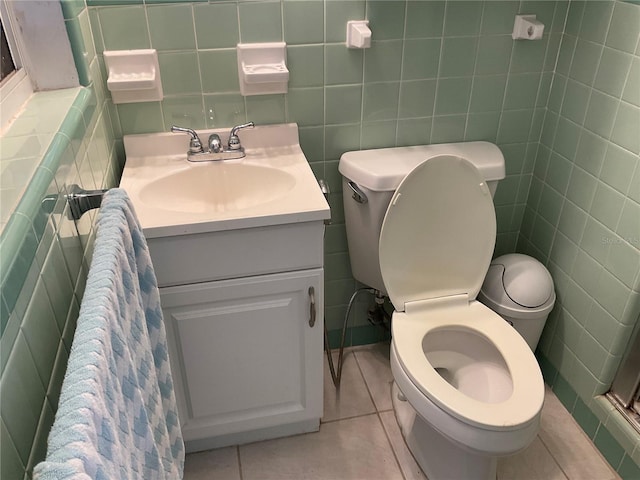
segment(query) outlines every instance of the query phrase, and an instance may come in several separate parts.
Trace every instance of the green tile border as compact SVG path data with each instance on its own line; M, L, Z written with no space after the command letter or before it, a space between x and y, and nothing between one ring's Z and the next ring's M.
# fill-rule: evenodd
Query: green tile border
M636 480L640 477L635 476L640 470L640 465L633 459L634 449L640 442L640 435L628 423L604 395L599 395L589 400L588 404L580 398L568 381L560 374L549 359L538 349L536 354L546 383L550 386L558 398L572 415L578 424L602 454L616 472L625 480Z

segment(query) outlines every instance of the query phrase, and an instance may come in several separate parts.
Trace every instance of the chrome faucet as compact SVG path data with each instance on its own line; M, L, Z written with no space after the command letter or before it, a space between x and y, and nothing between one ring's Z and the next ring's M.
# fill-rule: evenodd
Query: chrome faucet
M189 149L187 153L187 159L193 162L237 159L245 157L245 151L240 142L237 132L241 129L254 127L254 121L239 125L235 126L231 129L227 147L223 146L219 135L215 133L211 134L208 139L208 151L204 150L202 143L198 135L193 129L180 127L175 125L171 127L171 132L176 133L186 133L191 136L190 140Z

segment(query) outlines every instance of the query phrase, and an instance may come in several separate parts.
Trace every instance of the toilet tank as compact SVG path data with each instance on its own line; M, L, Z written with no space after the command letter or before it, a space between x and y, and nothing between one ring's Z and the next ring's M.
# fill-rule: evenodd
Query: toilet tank
M347 152L342 155L339 164L339 170L343 178L343 192L346 230L352 273L355 279L368 286L386 293L379 266L378 243L383 220L390 201L396 189L405 176L421 163L433 157L441 155L452 155L464 158L476 166L485 179L493 196L497 187L497 182L505 176L504 156L497 146L488 142L466 142L462 143L439 144L366 150Z

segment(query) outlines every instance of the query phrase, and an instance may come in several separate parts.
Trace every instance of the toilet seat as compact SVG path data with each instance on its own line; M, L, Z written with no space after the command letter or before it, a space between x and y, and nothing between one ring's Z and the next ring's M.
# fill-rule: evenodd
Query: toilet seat
M402 372L423 396L413 391L413 406L419 413L421 408L432 409L432 404L469 427L501 435L509 431L527 429L535 433L544 398L544 385L538 364L524 339L498 315L475 300L490 264L495 243L496 227L495 212L491 194L479 171L466 159L449 154L428 159L413 170L405 177L392 197L383 222L379 243L380 268L385 287L395 308L392 324L393 347ZM512 392L498 400L486 401L471 397L450 384L437 372L425 354L425 343L431 334L444 330L465 333L468 342L492 352L511 381ZM462 352L454 345L442 352L443 356ZM497 366L488 362L486 372ZM469 355L474 356L478 349L474 348Z
M544 400L544 387L539 366L524 339L498 315L477 301L457 303L410 313L395 312L392 324L392 335L394 347L402 369L421 393L442 409L463 422L485 430L509 430L518 429L532 421L540 411ZM506 400L495 403L491 403L472 398L454 387L440 375L426 357L423 345L425 337L431 333L443 330L466 331L490 343L504 360L512 383L512 392Z

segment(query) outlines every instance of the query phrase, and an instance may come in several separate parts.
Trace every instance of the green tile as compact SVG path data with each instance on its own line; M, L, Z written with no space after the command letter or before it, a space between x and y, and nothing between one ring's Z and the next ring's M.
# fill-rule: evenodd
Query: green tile
M405 38L428 37L438 37L442 35L444 21L445 1L419 1L409 0L407 4L406 29Z
M202 95L181 95L174 97L165 97L162 103L162 108L165 130L169 131L172 125L177 125L185 128L200 129L206 128Z
M457 1L453 2L448 2L446 6L444 36L473 35L479 33L482 9L482 3L474 1Z
M561 1L555 2L556 8L555 7L554 18L551 27L551 32L562 32L565 25L565 21L568 9L570 2L567 0L563 0Z
M333 1L325 2L325 13L326 23L325 40L327 43L332 42L346 42L346 24L348 20L363 20L365 17L365 0L345 0L343 1Z
M449 78L443 79L441 78L438 83L436 97L435 115L443 115L463 113L467 113L470 100L472 78Z
M395 142L397 126L397 120L388 120L386 121L363 122L362 127L361 148L363 149L386 148L395 146Z
M485 1L482 17L481 34L511 34L513 29L514 19L518 11L518 3L514 1Z
M590 88L573 80L568 80L566 87L564 98L561 111L562 115L576 123L581 124L584 122L589 98L591 92Z
M240 27L240 39L242 43L275 42L283 41L281 8L279 0L275 2L267 1L265 2L243 2L238 4Z
M309 162L322 162L324 159L324 127L299 127L299 138L301 147L306 157ZM334 217L334 212L332 212L332 220Z
M546 174L545 181L558 192L563 195L565 194L569 181L572 168L572 163L561 156L554 152L551 156Z
M364 85L363 102L363 121L371 121L397 119L398 115L398 106L400 82L392 82L390 83L373 83ZM363 134L363 142L364 140L364 132Z
M337 225L328 225L325 230L325 251L328 253L338 253L348 251L347 239L345 227L342 223ZM348 281L346 283L342 282L338 282L340 286L339 290L333 295L329 295L327 284L327 291L325 291L325 297L330 298L341 297L347 289L346 287L352 288L354 282ZM348 298L342 297L342 301L331 301L332 304L347 304L351 295L351 292L348 293Z
M44 284L45 289L49 296L59 330L63 331L70 302L73 295L73 286L67 269L62 250L55 236L46 260L42 266L41 274Z
M575 157L581 129L578 125L562 117L561 116L558 122L554 144L554 150L555 150L569 160L573 160Z
M364 54L362 50L350 49L345 48L344 45L326 45L324 50L325 60L325 81L327 85L345 84L352 83L359 83L363 82Z
M608 142L598 135L593 134L588 131L583 131L578 144L578 148L575 161L577 165L581 167L588 172L595 176L599 175L603 165L605 155L607 148Z
M357 85L351 86L340 86L326 87L325 92L325 120L326 124L331 124L354 123L359 122L361 118L362 96L362 86Z
M558 229L574 242L579 242L582 236L586 223L587 216L584 211L573 203L569 202L565 202L558 226Z
M159 52L158 59L162 84L164 95L182 95L192 93L199 93L203 90L198 73L199 68L198 55L195 51L187 51L183 52ZM203 80L206 74L203 71Z
M577 168L574 168L570 180L567 193L567 197L578 206L587 211L590 209L597 186L597 180L592 176L581 169Z
M147 15L152 47L159 51L164 50L177 50L194 49L196 46L193 14L191 4L178 4L174 5L160 5L147 7ZM184 70L183 72L189 72L192 70Z
M636 47L638 35L638 25L640 25L640 6L629 3L621 2L616 2L615 5L605 44L610 47L627 52L632 53Z
M636 249L632 244L616 239L618 241L612 241L604 266L610 271L615 273L619 280L621 280L626 286L630 288L634 286L635 275L637 274L637 265L640 264L640 250ZM625 340L620 340L625 343Z
M633 173L638 164L638 157L630 152L613 144L609 144L605 156L604 167L600 173L600 179L623 194L627 193L631 184L631 180L633 177Z
M365 66L364 77L365 82L390 81L395 81L400 80L401 73L403 41L399 40L389 40L391 41L372 42L372 47L366 50L364 66Z
M442 143L459 142L463 140L465 127L466 117L465 115L449 115L445 116L439 116L433 117L433 124L431 138L431 143Z
M477 40L475 37L453 37L443 39L442 52L442 56L439 75L442 77L457 76L465 76L472 75L474 70L476 56Z
M144 5L139 6L105 7L99 9L98 13L100 21L105 50L145 49L150 47L149 35Z
M530 12L535 12L539 21L550 27L554 19L555 7L556 2L550 2L546 0L523 0L520 5L519 14L526 14Z
M404 120L398 120L398 129L396 137L396 142L397 146L425 145L430 143L432 124L432 118L416 118L418 119Z
M545 41L515 41L511 58L510 73L540 72L543 68L547 45Z
M121 5L143 4L145 2L142 0L85 0L88 7L95 6Z
M521 74L510 75L508 79L504 105L504 110L531 108L535 106L540 80L540 74L525 73Z
M85 4L83 0L60 0L60 2L64 19L69 19L77 17L85 8Z
M565 30L565 34L569 34L575 36L579 35L582 20L584 12L586 1L583 0L579 1L571 1L569 7L566 23Z
M476 76L473 81L471 100L470 107L470 112L483 112L500 111L502 107L506 84L507 77L503 75L497 76Z
M436 80L419 80L415 81L401 82L398 118L428 117L432 116L435 100Z
M233 3L212 3L210 4L197 4L193 6L193 10L195 23L195 32L198 49L206 49L235 47L239 40L239 34L237 4Z
M604 264L608 251L608 244L602 240L611 237L611 231L601 224L595 216L593 218L589 218L586 225L580 245L581 248L600 264ZM594 208L597 204L595 198L594 200ZM591 369L595 374L599 371Z
M320 45L312 45L308 46L291 46L287 47L287 66L290 72L289 85L292 88L299 87L322 86L324 83L324 46Z
M594 80L598 62L595 60L600 58L603 48L601 45L599 45L579 39L577 43L569 75L572 78L587 85L591 86Z
M619 319L623 319L624 305L629 297L630 289L617 279L616 277L606 270L603 270L596 289L592 293L594 300L604 307L610 314Z
M86 45L82 35L79 18L73 18L73 19L65 21L65 25L72 49L74 60L78 73L80 84L87 87L90 83L89 62Z
M415 80L433 78L437 77L441 45L441 39L407 39L404 43L404 48L402 70L402 80Z
M604 425L601 425L594 438L594 443L608 462L614 467L619 465L624 455L624 451L620 445L615 439Z
M45 396L45 391L38 374L36 362L22 333L17 337L0 384L2 388L0 392L1 398L0 407L3 423L19 457L20 464L27 465L28 460Z
M55 413L47 401L45 401L42 408L34 442L27 467L27 472L33 472L34 467L39 463L45 460L47 451L47 438L55 419Z
M633 60L631 67L622 96L622 99L636 106L640 106L640 88L637 87L640 85L640 57L635 56Z
M629 455L625 455L623 458L617 471L623 480L631 480L640 478L640 467Z
M375 34L375 40L401 39L403 38L405 23L405 13L406 1L390 0L376 0L378 1L369 2L367 6L367 18L370 22L369 26Z
M322 0L308 0L304 1L294 0L285 0L283 4L284 24L284 39L286 43L290 45L299 44L322 43L324 40L324 6Z
M617 332L620 326L617 320L603 308L598 303L594 303L591 308L587 316L585 323L586 330L610 353ZM604 243L601 238L599 242Z
M331 126L327 125L325 128L325 134L324 147L326 159L339 159L344 152L349 151L358 150L360 145L360 125L347 125Z
M611 135L611 140L616 144L636 154L640 153L640 135L638 135L640 123L640 108L621 101L616 117Z
M546 72L554 71L559 54L561 42L563 37L561 33L553 33L549 35L549 40L545 57L543 68Z
M553 387L553 391L564 406L567 410L572 411L576 400L577 396L575 392L569 383L565 380L563 376L558 375L555 382Z
M574 37L564 35L562 38L555 71L562 75L568 75L570 70L574 52L576 47L577 39Z
M478 44L478 50L475 68L475 73L479 75L498 74L507 73L510 64L511 52L514 43L510 36L501 35L499 36L486 36L480 37Z
M532 120L532 110L514 110L512 111L504 111L501 118L498 136L498 143L515 143L527 141Z
M239 91L239 85L237 65L237 57L235 49L226 49L222 50L200 51L198 55L202 80L202 92L209 93L236 92Z
M18 479L23 477L25 473L25 467L20 458L7 429L3 421L0 425L0 455L2 459L2 463L0 465L0 475L4 478L14 478Z
M640 230L640 205L628 199L627 199L623 208L619 224L616 231L621 237L628 239L633 239L638 237L638 233Z
M336 254L325 254L325 276L326 280L331 280L348 279L352 277L347 253L338 253Z
M605 48L598 69L595 80L594 87L613 96L619 97L622 93L626 78L631 64L632 56L609 48Z
M316 88L294 89L290 89L287 96L287 121L296 123L300 126L324 125L324 90L321 86Z
M487 141L495 143L497 137L500 114L499 112L487 112L485 113L470 113L467 120L465 136L464 141Z
M259 125L284 123L286 118L285 105L285 99L284 95L268 95L264 96L253 96L245 98L247 114L247 119L254 122Z
M160 132L164 130L164 126L160 102L148 102L145 103L121 104L117 105L117 109L122 129L124 134L149 133Z
M585 2L584 12L580 30L580 37L586 40L602 44L605 40L613 9L614 2L606 1L592 1Z
M616 113L619 102L615 99L609 96L594 90L591 95L584 126L593 132L607 139L610 137L614 122L616 118Z

